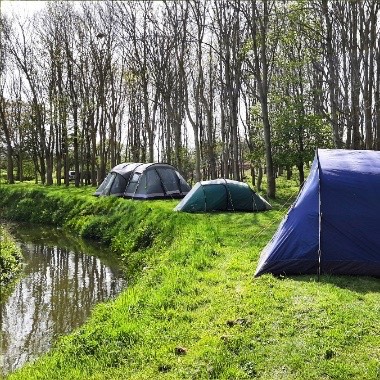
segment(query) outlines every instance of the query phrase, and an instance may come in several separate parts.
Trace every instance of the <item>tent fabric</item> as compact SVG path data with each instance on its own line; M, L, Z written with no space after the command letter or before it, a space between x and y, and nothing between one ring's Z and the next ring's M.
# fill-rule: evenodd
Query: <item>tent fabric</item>
M214 180L197 182L191 190L174 209L175 211L194 212L227 211L262 211L271 209L269 203L259 195L254 192L246 183L224 179L218 179Z
M150 163L146 164L140 163L125 163L117 165L113 168L93 195L100 196L109 195L135 199L146 199L183 198L190 190L190 186L176 169L171 165L160 163Z
M380 168L380 152L363 150L318 149L309 176L296 200L281 223L276 233L262 252L255 275L259 276L265 273L280 274L335 274L380 276Z

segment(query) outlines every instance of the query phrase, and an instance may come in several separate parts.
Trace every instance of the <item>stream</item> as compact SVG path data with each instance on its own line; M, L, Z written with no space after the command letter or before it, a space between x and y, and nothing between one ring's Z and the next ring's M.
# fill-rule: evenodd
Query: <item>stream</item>
M25 225L17 225L12 227L12 234L22 249L25 264L20 278L11 288L1 289L0 300L0 377L22 366L27 362L35 359L48 351L59 336L66 334L81 326L89 316L95 304L106 301L116 296L125 286L122 270L116 258L111 255L104 246L93 244L71 236L58 229Z

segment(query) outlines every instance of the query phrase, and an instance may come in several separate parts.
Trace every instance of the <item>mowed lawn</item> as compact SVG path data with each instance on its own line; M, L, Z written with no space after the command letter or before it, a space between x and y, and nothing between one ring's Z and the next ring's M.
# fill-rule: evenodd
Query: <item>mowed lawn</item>
M63 224L85 237L101 239L112 249L119 253L124 263L129 286L116 300L97 306L86 324L69 335L60 339L49 354L9 376L10 379L264 379L380 379L380 278L337 276L309 276L275 277L270 275L253 278L261 250L271 238L295 194L295 187L285 181L279 184L278 198L272 211L261 213L235 213L189 214L171 212L177 201L140 202L117 199L91 197L92 189L56 188L48 189L36 186L3 186L1 190L2 206L16 220L19 216L46 223ZM39 220L46 209L45 220Z

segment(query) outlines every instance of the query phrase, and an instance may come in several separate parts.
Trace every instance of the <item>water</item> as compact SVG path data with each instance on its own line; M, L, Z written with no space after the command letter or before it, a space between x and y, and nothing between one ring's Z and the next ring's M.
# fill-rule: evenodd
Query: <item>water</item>
M109 253L104 252L105 248L87 243L82 240L72 238L58 230L42 228L17 226L17 230L13 233L22 248L25 264L20 281L5 295L2 289L0 308L0 324L1 330L0 341L0 375L10 372L18 368L49 350L53 343L58 337L71 331L82 324L87 319L96 303L108 300L118 294L125 285L122 272L116 260L111 258Z

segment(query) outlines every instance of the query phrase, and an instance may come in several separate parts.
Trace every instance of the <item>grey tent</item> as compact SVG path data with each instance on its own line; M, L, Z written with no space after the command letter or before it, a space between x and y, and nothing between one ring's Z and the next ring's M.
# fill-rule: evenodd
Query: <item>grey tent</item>
M246 183L225 179L215 179L217 180L203 181L197 183L180 203L175 207L174 211L195 212L222 211L263 211L271 209L270 204L264 199L250 188Z
M190 191L190 187L178 171L171 165L160 163L125 163L117 165L113 168L93 195L97 196L110 195L128 198L139 199L182 198Z

